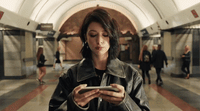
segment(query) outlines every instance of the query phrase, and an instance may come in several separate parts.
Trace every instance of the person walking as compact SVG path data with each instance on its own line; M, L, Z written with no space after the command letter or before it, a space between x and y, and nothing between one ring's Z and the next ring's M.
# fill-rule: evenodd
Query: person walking
M81 51L83 58L80 62L69 68L67 72L62 75L59 79L59 82L50 100L49 105L49 111L61 110L64 111L111 111L150 111L148 101L144 89L142 85L142 78L136 69L134 69L131 65L121 61L117 59L118 51L119 29L116 22L114 18L111 18L110 14L106 10L98 8L87 14L80 29L80 37L83 43L83 46ZM98 86L102 87L107 86L120 90L116 92L112 91L96 89L83 93L78 93L84 88L87 86Z
M151 84L150 73L149 75L149 70L151 70L151 55L149 51L148 50L148 46L146 45L144 45L141 50L140 52L139 59L140 64L139 68L142 70L143 84L145 84L145 73L147 75L148 79L148 83Z
M54 63L53 68L55 69L56 62L58 65L59 63L62 69L65 67L62 67L62 64L60 60L60 54L59 50L60 52L60 47L58 47L56 53L56 58L54 59L56 59Z
M43 78L46 74L46 66L44 65L45 61L47 61L45 58L44 54L43 56L43 48L41 47L39 47L37 53L37 59L38 63L37 66L39 69L39 75L37 79L35 80L39 81L39 84L44 84L45 82L44 83Z
M167 59L165 52L161 50L161 45L158 45L157 51L156 52L154 56L153 55L152 64L153 62L155 69L156 67L156 72L157 76L156 83L158 85L162 85L163 83L160 73L161 73L161 69L164 67L164 62L165 60L166 68L168 64Z
M157 46L155 45L153 45L152 48L153 49L151 55L152 60L151 58L152 61L153 59L153 55L154 57L157 49ZM153 64L151 60L151 65L152 63L151 67L154 66L154 62Z
M153 59L154 54L155 55L157 47L156 49L156 45L153 45L152 48L152 55L151 53Z
M186 75L185 79L189 79L190 75L189 64L190 66L190 47L187 45L186 44L184 51L184 52L181 57L182 57L183 63L181 69ZM185 70L186 69L188 70Z

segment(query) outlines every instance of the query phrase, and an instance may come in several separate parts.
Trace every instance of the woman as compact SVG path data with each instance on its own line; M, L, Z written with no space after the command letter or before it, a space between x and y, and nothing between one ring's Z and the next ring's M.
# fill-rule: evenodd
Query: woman
M139 57L140 66L138 67L142 70L143 84L145 84L145 73L147 75L148 79L148 83L151 84L151 83L149 72L150 68L151 70L150 64L151 66L151 55L149 51L146 49L148 49L147 45L144 45L141 50Z
M41 47L38 48L37 57L38 62L37 66L39 69L39 75L37 79L35 80L39 81L39 84L43 84L46 83L42 80L43 78L46 74L46 66L45 68L44 64L46 60L45 61L45 56L43 54L43 48Z
M188 45L186 45L184 50L184 54L182 54L182 57L181 55L183 62L181 70L185 73L186 73L186 75L185 79L189 79L190 75L189 64L190 66L190 49ZM186 67L187 71L185 69Z
M87 14L80 29L80 37L83 43L83 47L81 51L83 58L80 62L70 68L64 75L59 78L59 82L53 94L49 104L49 110L52 111L56 110L79 111L138 111L145 110L149 111L148 101L143 88L142 83L142 79L138 72L133 68L129 65L121 61L116 58L118 53L118 28L116 23L105 10L98 8L88 14ZM87 86L111 86L118 89L119 92L108 91L96 89L80 94L78 92Z
M61 68L63 69L65 67L62 67L62 64L60 60L60 54L59 50L60 52L60 47L58 47L56 53L56 59L54 63L53 67L55 70L55 65L56 63L60 64Z

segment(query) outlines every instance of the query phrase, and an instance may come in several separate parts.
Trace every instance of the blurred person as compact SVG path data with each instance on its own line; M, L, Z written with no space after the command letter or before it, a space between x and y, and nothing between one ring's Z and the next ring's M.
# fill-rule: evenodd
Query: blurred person
M156 44L155 46L154 44L152 47L152 59L155 54L157 49L157 48Z
M153 60L153 57L155 54L157 49L157 45L153 45L152 48L152 55L151 53L152 56L151 56ZM152 64L153 66L155 65L153 64Z
M56 63L57 64L61 64L60 65L62 69L65 67L62 67L62 64L60 60L60 47L58 47L56 52L56 56L55 61L53 65L54 70L55 68Z
M161 70L164 66L164 62L165 60L166 68L168 64L167 59L165 52L161 50L161 45L158 45L157 50L155 54L154 56L153 54L153 58L152 61L154 65L154 66L156 69L157 76L156 83L158 85L162 85L163 83L160 73L161 73Z
M83 46L81 51L83 58L81 61L73 66L65 73L59 78L59 82L50 100L49 105L49 111L61 110L74 111L139 111L143 110L150 111L149 107L148 100L145 94L142 84L142 78L138 72L132 66L117 59L118 51L118 45L119 30L116 21L110 16L108 12L102 9L98 8L87 14L80 29L80 37L83 43ZM110 86L118 89L120 92L116 92L96 89L81 94L78 92L87 86Z
M190 75L189 64L190 66L190 47L187 45L186 44L184 51L184 52L181 57L182 57L183 63L181 69L186 75L185 79L189 79ZM185 70L186 69L188 70Z
M148 83L151 84L150 76L149 71L150 69L151 71L151 55L149 51L148 50L148 46L146 45L144 45L141 50L140 52L139 59L139 63L140 61L139 65L140 63L139 68L142 70L143 84L145 84L145 73L147 75L148 79Z
M46 66L44 65L45 61L48 61L46 60L45 60L45 56L43 54L43 47L39 47L37 53L37 60L38 62L37 66L39 69L39 75L37 79L35 80L39 81L39 84L43 84L46 83L42 80L43 78L46 74Z

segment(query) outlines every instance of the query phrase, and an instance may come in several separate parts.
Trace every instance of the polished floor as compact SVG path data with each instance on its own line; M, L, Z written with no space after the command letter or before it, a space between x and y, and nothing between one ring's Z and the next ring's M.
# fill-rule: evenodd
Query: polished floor
M10 80L11 79L5 80L0 80L0 111L48 111L48 103L53 92L58 82L58 79L61 74L66 71L70 66L75 63L63 62L64 69L54 69L51 67L47 67L47 74L44 78L45 84L40 86L36 80L37 74L32 75L29 77L24 79ZM149 101L151 111L200 111L200 78L196 77L192 77L189 79L171 77L169 74L162 73L162 78L164 82L163 86L158 86L155 84L156 76L154 68L150 72L150 74L152 83L150 84L144 84L144 88ZM136 65L132 65L137 68ZM146 82L147 83L147 79Z

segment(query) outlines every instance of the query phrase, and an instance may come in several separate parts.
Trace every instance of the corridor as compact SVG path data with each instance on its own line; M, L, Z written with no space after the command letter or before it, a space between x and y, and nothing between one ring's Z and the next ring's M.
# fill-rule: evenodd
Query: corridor
M54 69L51 67L47 67L47 74L44 78L44 80L47 83L43 85L39 85L36 79L37 74L30 75L28 78L22 79L15 79L11 80L11 79L6 80L6 79L0 81L0 110L3 111L48 111L48 103L53 92L58 82L58 78L62 73L67 71L67 69L75 63L73 62L64 62L64 70L58 69ZM152 68L150 72L151 79L152 83L143 85L148 98L151 111L200 111L200 88L199 84L200 78L196 77L195 78L191 77L190 79L179 78L173 77L166 73L162 73L161 75L163 79L164 83L162 86L158 86L155 84L156 76L154 68ZM135 64L130 64L138 70ZM139 70L140 74L142 72Z

